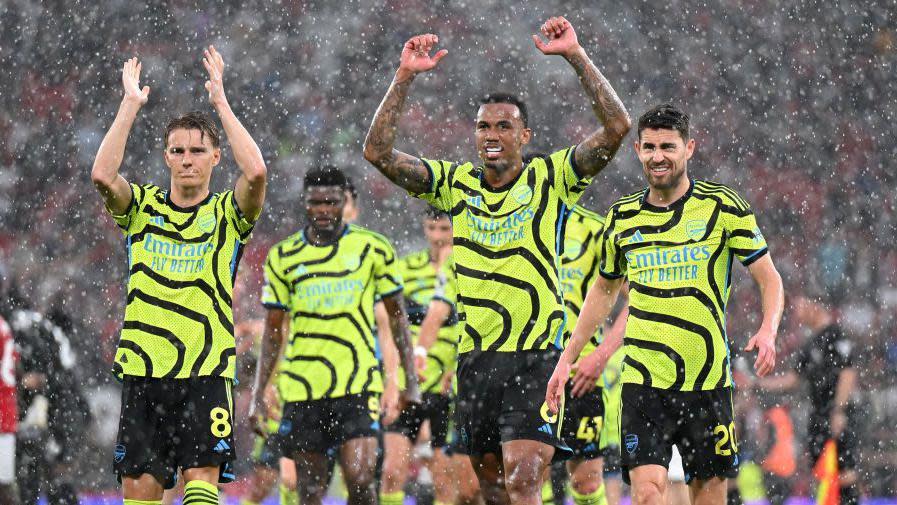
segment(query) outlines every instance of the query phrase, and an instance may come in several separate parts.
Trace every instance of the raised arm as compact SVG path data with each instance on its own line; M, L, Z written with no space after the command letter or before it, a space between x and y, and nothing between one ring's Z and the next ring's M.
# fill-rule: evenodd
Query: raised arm
M398 351L400 360L406 379L405 399L409 402L420 403L420 395L417 378L415 371L411 341L407 318L404 307L404 301L401 292L381 299L389 316L393 340Z
M418 73L429 71L449 52L444 49L438 51L431 57L429 53L438 41L438 36L430 34L426 34L413 37L405 43L401 54L400 65L388 90L376 112L364 144L364 157L391 181L413 193L423 193L429 191L432 182L429 170L419 158L394 149L396 131L411 84Z
M573 364L590 338L594 335L610 314L623 283L623 278L609 279L599 276L588 291L581 310L580 316L574 329L570 340L561 355L546 390L546 402L551 412L557 413L564 394L564 387L570 376Z
M137 114L142 106L147 102L150 89L147 85L141 89L139 85L141 65L136 58L131 58L124 63L122 71L122 81L124 96L112 125L101 143L92 168L91 179L103 198L107 209L117 215L125 213L130 205L132 197L130 185L119 173L127 140Z
M564 17L552 17L541 26L540 31L548 40L547 44L537 35L533 35L534 44L545 55L562 55L575 70L585 91L591 102L592 109L602 126L579 144L574 151L576 166L581 176L591 177L601 171L611 160L631 127L631 120L624 106L607 80L597 68L580 45L572 25Z
M784 291L781 277L774 266L769 254L750 264L748 270L760 289L763 318L760 329L753 335L744 350L751 351L756 350L758 354L754 366L757 376L763 377L772 371L775 365L776 353L775 342L784 307Z
M253 429L259 434L263 436L267 434L264 424L264 416L266 412L264 405L264 393L276 364L281 355L281 349L284 339L284 331L288 313L284 310L278 309L268 309L265 322L265 327L259 350L255 380L252 388L249 417Z
M261 213L265 197L267 177L266 166L259 147L232 111L224 91L223 82L224 60L212 45L204 51L203 63L209 75L205 87L209 94L209 99L221 119L222 125L231 147L237 164L242 173L236 184L234 195L240 210L249 221L255 221Z

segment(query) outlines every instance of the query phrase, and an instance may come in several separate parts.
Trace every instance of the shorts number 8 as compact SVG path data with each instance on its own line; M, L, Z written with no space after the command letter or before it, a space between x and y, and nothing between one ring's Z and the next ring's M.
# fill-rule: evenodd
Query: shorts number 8
M210 410L211 428L211 432L215 437L222 438L226 437L231 434L232 428L230 423L228 410L221 407L217 407Z

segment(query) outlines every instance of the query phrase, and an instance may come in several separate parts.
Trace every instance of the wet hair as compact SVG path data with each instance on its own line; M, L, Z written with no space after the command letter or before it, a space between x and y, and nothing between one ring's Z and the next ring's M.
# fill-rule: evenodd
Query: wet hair
M220 144L220 138L219 129L211 117L204 113L199 111L191 111L179 117L174 118L169 121L165 129L164 136L164 143L167 148L168 142L171 132L177 129L196 130L200 130L202 140L207 134L213 147L218 148Z
M427 206L424 212L427 219L435 220L444 219L442 218L451 220L451 215L447 212L437 208L433 206Z
M679 132L683 140L689 140L689 125L690 119L687 113L686 113L670 103L664 103L654 107L642 114L638 121L638 135L640 140L642 131L646 129L666 129L675 130Z
M524 127L527 127L528 121L528 117L527 108L524 102L517 96L509 93L491 93L481 98L478 105L493 104L499 104L504 103L514 105L518 108L522 122Z
M313 168L307 172L304 178L304 184L305 188L327 186L335 186L346 191L349 187L348 179L342 170L332 165L324 165L322 166Z

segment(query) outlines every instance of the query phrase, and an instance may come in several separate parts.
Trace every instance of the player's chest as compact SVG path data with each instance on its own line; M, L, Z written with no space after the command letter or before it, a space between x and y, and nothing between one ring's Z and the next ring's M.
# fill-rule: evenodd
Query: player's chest
M362 251L341 247L338 252L313 250L305 254L286 270L284 277L290 288L290 294L293 306L305 310L319 310L338 309L358 305L364 294L374 283L373 263L370 257Z
M549 188L543 183L522 175L514 185L502 191L493 191L482 187L478 182L462 189L456 189L455 201L461 206L461 212L456 214L453 221L456 236L462 237L478 245L491 249L524 245L532 241L544 223L557 221L558 205L549 205L550 193ZM555 237L549 237L552 243Z
M617 247L621 252L631 280L641 284L687 285L704 279L724 263L721 259L723 246L726 239L724 227L710 206L702 206L683 212L640 215L635 223L614 237Z

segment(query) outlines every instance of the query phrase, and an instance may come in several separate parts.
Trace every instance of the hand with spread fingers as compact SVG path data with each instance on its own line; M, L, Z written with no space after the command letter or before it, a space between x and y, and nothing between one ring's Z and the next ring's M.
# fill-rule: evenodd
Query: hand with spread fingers
M211 44L204 52L203 63L208 73L208 79L205 83L205 88L209 94L209 99L213 106L217 106L227 104L227 99L224 91L223 80L223 74L225 66L222 56Z
M148 97L150 90L150 86L145 86L141 89L139 82L142 65L135 56L127 61L123 64L122 75L122 81L124 92L124 96L125 100L132 101L140 105L144 104L148 101Z
M776 352L775 345L775 334L768 330L761 328L756 334L752 336L744 350L748 352L757 350L757 357L754 364L755 371L758 377L763 377L771 372L775 365Z
M549 42L544 42L539 36L534 34L532 37L536 46L543 54L567 56L571 55L580 49L577 36L571 24L563 17L550 17L540 28L540 32Z

